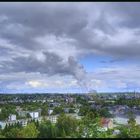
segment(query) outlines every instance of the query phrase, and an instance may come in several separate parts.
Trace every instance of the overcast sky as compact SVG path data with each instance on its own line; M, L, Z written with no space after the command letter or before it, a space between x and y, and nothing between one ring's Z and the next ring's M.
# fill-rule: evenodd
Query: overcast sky
M83 92L93 90L97 90L98 92L129 91L140 90L140 13L140 3L124 2L105 2L93 3L87 2L65 2L67 3L59 2L34 2L30 3L23 2L3 3L1 1L0 6L0 92L20 92L24 93L35 92Z

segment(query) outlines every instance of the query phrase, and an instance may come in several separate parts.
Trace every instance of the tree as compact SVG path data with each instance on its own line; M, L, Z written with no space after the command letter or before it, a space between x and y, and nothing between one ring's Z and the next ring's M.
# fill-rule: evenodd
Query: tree
M69 111L69 113L75 113L74 109L70 108Z
M126 138L139 138L140 136L140 132L139 134L140 130L140 125L137 125L135 119L133 118L129 118L128 123L128 125L121 125L117 128L120 130L120 134L117 135L117 137Z
M75 118L68 116L64 115L66 114L61 114L58 118L56 125L58 131L57 134L58 136L63 137L65 133L66 136L70 136L74 133L75 133L77 126L77 120Z
M4 138L6 137L0 134L0 138Z
M82 116L85 116L89 110L89 106L81 106L78 114Z
M17 138L20 132L20 129L18 128L13 128L15 127L12 128L8 131L5 133L5 136L8 138Z
M22 124L19 122L18 121L16 125L18 128L22 128Z
M128 124L132 125L136 125L136 122L134 113L131 111L130 110L127 114L129 119L128 122Z
M98 111L100 115L100 116L105 117L111 117L111 115L108 109L107 108L103 108Z
M39 126L39 121L37 121L39 120L35 121L35 125L38 130Z
M53 137L52 130L52 128L53 130L52 125L50 121L44 121L46 122L42 122L39 126L39 137L42 138L49 138Z
M21 137L24 138L37 138L39 132L36 127L34 123L31 123L29 124L21 130Z
M80 137L93 138L98 138L102 137L102 133L104 133L99 130L100 128L100 117L98 116L94 116L96 115L92 112L88 112L86 116L85 115L79 123L78 134L77 132L78 136L76 137Z
M2 132L2 129L0 129L0 138L5 138L5 137Z
M62 137L65 138L66 137L66 133L63 127L62 132Z
M51 128L52 138L56 138L57 136L57 130L55 125L53 124L52 123Z
M64 112L63 108L60 106L59 107L55 107L52 114L53 114L56 115L54 114L59 114Z
M48 107L47 106L43 106L42 109L41 114L42 116L46 116L48 113Z

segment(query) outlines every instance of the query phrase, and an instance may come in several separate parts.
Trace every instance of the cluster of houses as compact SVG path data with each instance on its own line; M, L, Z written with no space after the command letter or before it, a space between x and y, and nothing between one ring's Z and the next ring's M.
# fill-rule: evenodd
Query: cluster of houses
M0 121L0 125L2 129L4 129L6 125L11 125L12 124L19 123L23 126L26 126L28 121L35 120L36 121L37 119L40 123L41 119L41 109L40 109L33 111L24 111L19 107L17 107L16 110L18 114L19 115L17 116L24 117L24 119L17 119L17 118L16 114L10 114L7 120L3 121ZM28 113L30 117L28 118L27 119L27 115Z
M6 125L12 125L10 124L20 123L24 128L27 125L28 121L34 120L37 121L37 119L40 123L42 119L41 114L41 109L40 109L33 111L27 111L23 110L18 106L17 105L16 110L18 114L22 119L17 119L17 118L16 114L10 114L7 120L3 121L0 121L0 125L2 129L4 129ZM112 128L113 126L112 120L111 119L107 119L103 118L101 121L101 125L104 130L107 130L108 128ZM45 119L49 120L53 123L55 124L57 121L59 115L58 114L56 115L51 114L53 113L53 109L48 109L48 116L45 117ZM79 109L75 109L74 111L76 112L72 113L69 113L69 109L71 108L64 108L64 113L65 111L66 115L73 117L77 119L81 119L81 116L78 115ZM31 115L30 116L30 118L27 118L27 114Z
M4 121L0 121L0 125L3 130L4 128L6 125L6 124L8 125L18 123L22 124L22 126L26 126L28 121L35 120L35 121L38 120L40 122L42 119L41 112L42 110L40 109L32 111L28 111L24 110L19 106L16 106L16 109L15 109L18 115L18 118L16 114L10 114L8 118L6 118L8 119ZM50 104L51 106L48 110L48 116L45 117L46 119L51 121L52 123L56 123L57 119L59 115L53 115L53 110L54 112L53 108L56 107L60 106L60 104L58 103L56 103L50 100ZM64 111L65 113L70 115L74 117L79 119L81 117L77 117L79 116L77 115L79 111L79 109L75 109L75 111L74 109L75 113L69 113L70 108L64 108ZM1 112L1 108L0 110Z

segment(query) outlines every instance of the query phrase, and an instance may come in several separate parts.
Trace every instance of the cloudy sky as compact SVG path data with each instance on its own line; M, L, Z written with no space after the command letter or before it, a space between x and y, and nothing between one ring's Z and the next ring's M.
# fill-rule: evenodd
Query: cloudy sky
M1 1L0 6L0 92L10 92L8 93L17 92L27 93L34 92L84 92L93 90L97 90L98 92L129 91L140 90L140 10L140 3L112 2L101 2L97 3L93 2L72 2L74 3L50 2L46 3L40 2L34 2L30 3L23 2L3 3Z

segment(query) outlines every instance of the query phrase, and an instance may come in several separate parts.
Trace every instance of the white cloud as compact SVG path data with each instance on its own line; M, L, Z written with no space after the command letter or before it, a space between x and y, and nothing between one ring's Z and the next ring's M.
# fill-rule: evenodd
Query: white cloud
M42 83L38 81L32 81L34 80L27 82L30 86L34 88L41 87L42 85Z

